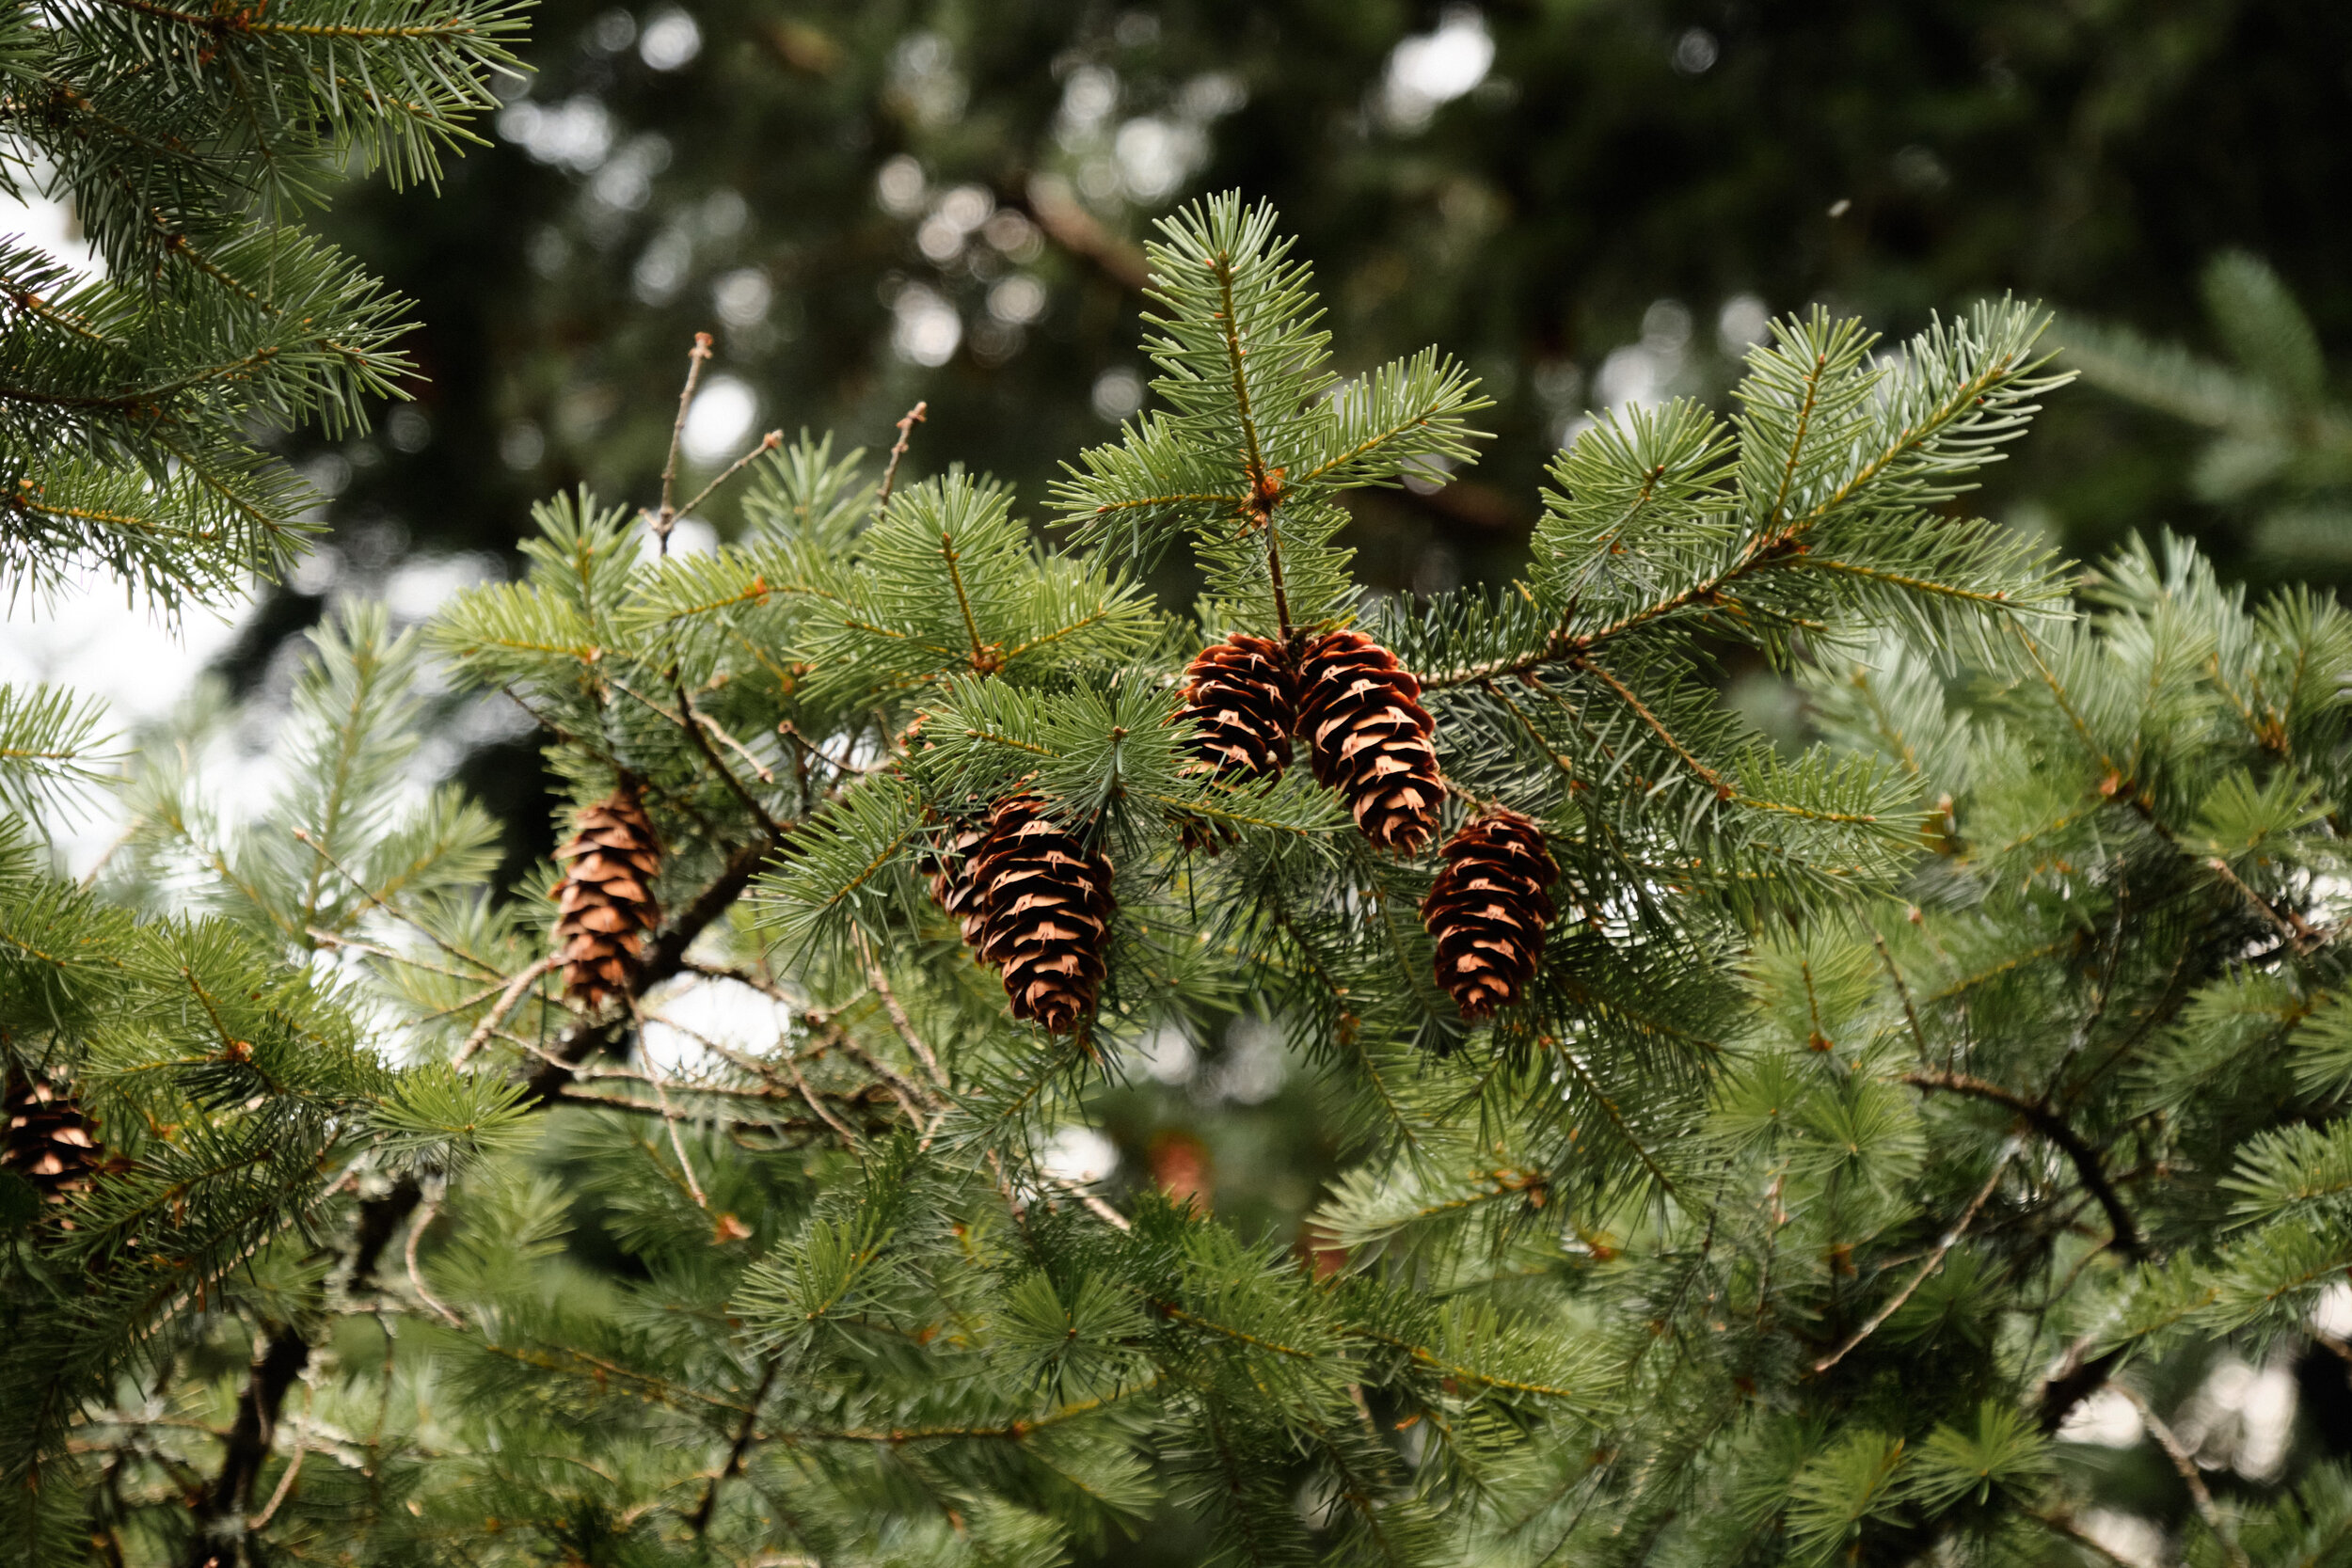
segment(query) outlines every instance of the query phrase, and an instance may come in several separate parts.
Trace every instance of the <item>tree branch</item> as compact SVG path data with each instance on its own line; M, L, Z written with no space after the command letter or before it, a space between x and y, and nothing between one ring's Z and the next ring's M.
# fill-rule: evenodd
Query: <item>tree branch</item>
M268 1333L239 1398L236 1416L225 1442L221 1466L211 1487L196 1506L197 1530L187 1560L190 1568L223 1568L242 1555L237 1542L243 1531L245 1511L272 1448L276 1427L287 1391L310 1361L310 1346L293 1325L278 1325Z
M2023 1117L2032 1130L2064 1152L2076 1168L2081 1180L2105 1212L2111 1227L2110 1247L2135 1263L2145 1258L2145 1249L2134 1219L2106 1176L2097 1151L2085 1143L2065 1119L2043 1103L2032 1101L1998 1085L1965 1074L1938 1070L1923 1070L1905 1074L1902 1081L1918 1087L1956 1093L1996 1103Z

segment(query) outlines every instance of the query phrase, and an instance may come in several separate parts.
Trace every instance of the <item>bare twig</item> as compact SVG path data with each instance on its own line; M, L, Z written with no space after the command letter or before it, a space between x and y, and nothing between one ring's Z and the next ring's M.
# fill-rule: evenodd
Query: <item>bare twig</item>
M682 717L680 724L728 786L751 814L771 840L782 838L784 831L774 818L726 765L706 734L704 724L681 681L673 684L680 705Z
M1084 1182L1072 1179L1049 1177L1054 1185L1078 1199L1080 1203L1097 1217L1120 1231L1126 1232L1132 1230L1132 1222L1110 1205Z
M666 556L669 539L679 513L674 504L675 483L684 428L704 366L712 356L712 338L708 332L697 332L689 354L689 368L681 392L662 475L660 509L650 524L660 555Z
M2094 1553L2118 1568L2143 1568L2143 1565L2122 1557L2113 1549L2088 1533L2070 1517L2061 1513L2026 1508L2026 1513L2046 1528Z
M559 954L550 953L517 974L507 985L497 1001L463 1043L453 1059L453 1065L462 1068L489 1037L536 979L557 966L561 959Z
M404 1251L405 1268L412 1289L420 1300L453 1327L463 1329L465 1325L458 1316L433 1295L422 1280L418 1259L418 1249L423 1231L437 1217L442 1194L437 1189L420 1206L410 1227Z
M1829 1370L1880 1328L1916 1291L1941 1264L1992 1196L2008 1164L2022 1146L2022 1137L2012 1136L2001 1147L1992 1172L1959 1221L1948 1230L1911 1279L1840 1346L1811 1368L1816 1374Z
M678 516L690 515L718 489L758 457L780 447L783 441L782 431L766 432L760 441L736 460L678 510Z
M929 1074L935 1087L946 1089L947 1081L936 1056L914 1030L907 1014L892 990L863 929L852 926L852 935L873 988L882 1000L895 1028Z
M2235 1568L2249 1568L2249 1559L2235 1538L2234 1530L2224 1521L2192 1457L2169 1426L2155 1413L2143 1395L2124 1382L2118 1381L2110 1385L2135 1406L2146 1430L2165 1452L2182 1479L2201 1516L2223 1546Z
M774 784L773 771L764 764L742 743L715 720L689 704L688 710L694 721L744 759L755 771L763 784Z
M877 523L885 516L900 461L908 449L913 426L926 420L927 401L919 401L895 424L899 436L889 451L884 472L877 495L874 518Z
M679 1117L672 1116L665 1077L650 1046L646 1044L641 1051L647 1075L664 1117L664 1123L674 1152L679 1163L689 1195L699 1209L708 1213L709 1206L684 1145ZM645 1018L638 1007L638 998L632 994L628 999L629 1007L638 1023L640 1040L644 1041Z
M788 736L828 766L844 774L868 775L887 770L893 765L887 762L866 766L836 758L825 752L819 743L798 729L787 718L777 724L778 733Z
M1922 1068L1929 1066L1929 1051L1909 988L1894 960L1883 936L1873 931L1873 941L1883 963L1897 990Z
M289 1462L266 1504L259 1513L247 1519L245 1525L248 1533L264 1528L288 1497L299 1474L310 1445L298 1435L293 1446ZM306 1386L306 1417L310 1393Z
M1948 1071L1921 1071L1905 1074L1903 1081L1919 1087L1954 1092L1999 1104L2022 1117L2035 1132L2062 1150L2074 1164L2085 1187L2098 1200L2109 1222L2114 1250L2134 1262L2144 1257L2144 1247L2134 1219L2106 1174L2098 1153L2087 1145L2062 1116L2003 1086L1979 1078Z

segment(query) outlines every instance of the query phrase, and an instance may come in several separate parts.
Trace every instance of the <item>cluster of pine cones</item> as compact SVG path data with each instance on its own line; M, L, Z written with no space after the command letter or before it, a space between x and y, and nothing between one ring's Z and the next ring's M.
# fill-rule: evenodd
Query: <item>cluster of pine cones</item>
M1436 832L1444 789L1432 739L1434 721L1420 703L1421 682L1391 652L1361 632L1341 628L1308 639L1295 650L1267 639L1239 633L1205 649L1188 668L1178 721L1191 725L1196 773L1238 781L1271 779L1286 770L1295 736L1307 740L1315 779L1339 793L1371 843L1400 855L1417 854ZM1424 923L1438 942L1437 977L1470 1020L1518 1001L1540 962L1545 929L1556 911L1548 891L1559 876L1539 827L1516 812L1492 807L1462 828L1442 848L1444 865L1422 906ZM1216 847L1188 830L1187 846Z
M1406 857L1422 851L1436 833L1445 790L1418 678L1369 635L1343 627L1290 643L1238 633L1203 650L1187 668L1177 721L1189 727L1190 772L1238 783L1276 778L1287 769L1296 739L1306 740L1315 779L1341 795L1361 832L1379 848ZM1074 1032L1099 1001L1114 903L1110 862L1031 791L991 803L970 800L920 859L933 894L982 961L1000 969L1014 1015L1056 1033ZM1557 911L1549 892L1560 875L1540 829L1525 816L1492 806L1468 823L1442 847L1443 865L1421 909L1437 946L1436 976L1469 1020L1518 1003L1539 966L1546 929ZM661 850L635 790L628 783L585 812L562 849L556 932L567 992L594 1011L632 990L660 912L651 892ZM1197 824L1186 825L1186 845L1215 850L1218 841Z

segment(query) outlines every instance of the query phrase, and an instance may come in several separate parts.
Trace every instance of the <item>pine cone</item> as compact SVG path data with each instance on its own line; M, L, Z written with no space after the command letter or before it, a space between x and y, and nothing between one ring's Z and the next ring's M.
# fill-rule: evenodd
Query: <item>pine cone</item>
M1440 850L1444 863L1422 907L1425 925L1437 942L1436 979L1454 998L1464 1019L1477 1020L1517 1002L1540 964L1546 927L1557 911L1547 891L1560 876L1540 827L1520 814L1497 808L1465 825Z
M1054 1033L1070 1033L1095 1005L1105 972L1104 953L1113 909L1112 868L1100 853L1087 848L1044 813L1043 800L1025 793L1000 803L991 815L985 840L972 858L972 877L980 925L979 957L1000 968L1015 1017L1036 1021Z
M941 835L917 856L916 868L927 878L932 896L942 909L959 920L964 942L977 947L983 924L974 875L977 851L986 840L985 813L949 817Z
M125 1168L127 1163L108 1152L100 1139L98 1126L72 1096L44 1078L33 1077L11 1066L0 1093L0 1108L6 1111L5 1135L0 1137L0 1169L12 1171L31 1183L47 1204L62 1204L74 1195L89 1190L96 1178Z
M660 853L655 833L632 788L625 784L608 799L584 810L576 834L556 852L558 862L571 862L554 894L560 908L556 929L567 992L596 1010L628 990L643 958L645 936L660 919L650 887L660 867Z
M1184 769L1187 773L1256 779L1279 777L1288 767L1297 718L1297 677L1281 644L1270 639L1236 634L1203 650L1189 665L1177 721L1191 727L1190 748L1199 759Z
M1298 728L1310 741L1315 777L1345 797L1359 829L1378 847L1407 855L1417 852L1435 832L1443 789L1432 740L1433 721L1419 702L1420 683L1389 651L1360 632L1342 628L1310 641L1301 663L1302 698Z

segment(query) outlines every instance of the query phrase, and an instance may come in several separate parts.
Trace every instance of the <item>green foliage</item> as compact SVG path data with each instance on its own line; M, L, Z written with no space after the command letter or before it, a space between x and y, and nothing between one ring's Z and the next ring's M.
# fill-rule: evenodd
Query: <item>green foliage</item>
M303 0L261 14L124 4L14 7L0 26L0 70L15 105L0 152L0 195L68 200L106 272L82 278L21 242L0 247L0 573L12 597L49 593L76 567L97 567L167 608L242 594L249 573L274 577L314 526L315 493L254 442L257 433L317 420L334 434L365 427L364 403L396 391L414 366L396 348L405 303L338 251L289 224L352 165L429 182L472 116L492 105L487 73L509 66L520 12L499 0Z
M887 492L864 458L806 437L751 461L746 535L691 556L584 491L541 507L525 578L458 594L419 642L357 608L319 633L281 745L288 779L227 829L206 815L196 740L154 749L121 886L209 913L148 921L11 870L113 944L94 970L16 949L0 979L43 1026L8 1043L72 1080L130 1162L15 1242L8 1394L43 1412L13 1451L28 1533L62 1485L131 1561L214 1540L411 1561L1039 1563L1115 1557L1146 1531L1210 1563L2017 1561L2072 1554L2106 1481L2062 1424L2105 1381L2172 1408L2197 1358L2296 1339L2352 1257L2338 830L2352 769L2352 629L2331 602L2295 594L2252 610L2185 547L2128 551L2079 584L1955 504L2047 388L2034 310L1990 304L1881 359L1861 329L1819 314L1779 324L1725 425L1683 404L1596 425L1559 461L1534 567L1505 592L1366 603L1317 532L1340 491L1464 456L1469 385L1431 358L1339 388L1305 280L1265 215L1223 200L1170 223L1153 331L1165 406L1073 467L1055 504L1097 518L1068 548L1037 544L1004 487L956 471ZM1243 785L1188 770L1175 689L1193 652L1228 629L1278 638L1353 618L1423 678L1454 826L1489 802L1536 819L1561 865L1560 913L1524 1000L1472 1026L1438 988L1420 911L1433 862L1377 856L1307 768ZM543 867L511 897L485 895L486 825L453 799L401 800L425 648L457 685L500 692L539 718L571 812L628 786L655 824L661 916L619 1002L595 1008L563 985ZM1206 1049L1247 1019L1310 1073L1345 1143L1305 1234L1246 1234L1174 1177L1118 1187L1075 1173L1057 1150L1171 1039ZM926 887L958 824L1021 791L1115 867L1102 1006L1070 1036L1021 1023ZM2322 1538L2342 1484L2316 1469L2201 1508L2183 1550ZM1723 700L1708 665L1732 648L1795 674L1820 738L1784 751ZM1189 531L1213 591L1164 609L1123 570ZM191 1505L161 1485L181 1471L222 1477L235 1506ZM295 1397L269 1369L332 1352ZM212 1433L275 1400L258 1431Z
M2266 261L2241 250L2215 256L2203 271L2202 289L2212 336L2232 362L2219 364L2176 342L2155 341L2128 328L2072 318L2064 325L2065 356L2093 386L2210 433L2189 476L2196 498L2249 518L2252 551L2265 569L2273 573L2332 572L2342 560L2346 524L2352 514L2352 411L2330 386L2317 334L2302 308Z

